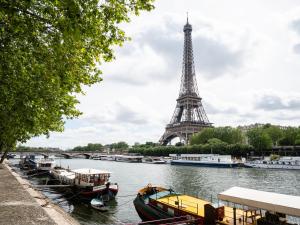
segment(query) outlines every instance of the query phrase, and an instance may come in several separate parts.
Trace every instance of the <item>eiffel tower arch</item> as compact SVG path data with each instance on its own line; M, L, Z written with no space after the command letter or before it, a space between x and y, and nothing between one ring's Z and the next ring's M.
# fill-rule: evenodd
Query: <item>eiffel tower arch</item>
M173 138L178 137L186 144L188 143L190 138L192 134L196 133L206 127L210 127L213 125L209 121L202 104L202 99L199 95L195 73L194 60L193 56L192 37L191 35L192 31L192 27L189 22L187 17L187 22L185 25L183 30L184 34L184 47L183 58L182 71L180 92L177 101L176 107L171 120L169 124L166 125L165 131L161 138L160 137L159 143L163 145L167 145Z

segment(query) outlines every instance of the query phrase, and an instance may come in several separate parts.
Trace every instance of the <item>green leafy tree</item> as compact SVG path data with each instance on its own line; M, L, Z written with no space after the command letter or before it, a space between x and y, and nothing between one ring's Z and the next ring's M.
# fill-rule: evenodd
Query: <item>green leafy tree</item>
M192 136L190 142L191 145L198 144L206 144L211 139L216 138L220 140L229 144L232 144L241 143L244 141L244 137L242 133L239 129L230 127L218 127L214 128L207 128Z
M127 150L129 146L126 142L123 141L119 142L110 144L110 148L112 149L121 150Z
M0 3L0 122L0 151L6 151L0 162L2 162L8 150L12 150L18 142L24 142L34 136L44 134L48 135L50 131L63 131L64 118L69 119L79 116L80 112L76 108L78 93L83 93L82 89L83 85L91 85L97 82L101 81L98 63L112 60L114 56L112 46L121 45L127 38L124 31L120 29L120 23L129 22L132 14L138 15L141 10L150 10L154 9L153 0L137 0L109 1L89 0L84 1L78 0L33 0L29 1L21 0L17 1L3 0Z
M283 137L283 133L282 129L281 129L277 126L269 125L269 126L265 128L266 133L269 135L272 140L273 145L275 146L277 145L279 140Z
M260 151L264 150L269 149L272 147L272 140L266 131L262 128L256 128L252 129L247 132L247 136L250 144L251 145L257 150Z
M297 139L297 135L300 133L300 129L295 127L289 127L283 130L283 137L279 140L279 144L282 145L295 145L296 139Z

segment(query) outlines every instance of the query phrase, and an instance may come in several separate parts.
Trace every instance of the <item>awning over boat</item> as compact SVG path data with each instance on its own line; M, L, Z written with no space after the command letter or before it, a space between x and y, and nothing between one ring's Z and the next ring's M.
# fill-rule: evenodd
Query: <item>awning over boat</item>
M274 193L270 192L260 191L252 189L237 187L233 187L217 195L220 200L221 200L230 202L254 208L263 209L289 215L294 216L300 217L300 196L296 196Z
M80 174L90 175L103 174L109 174L112 172L107 171L94 169L90 168L84 168L80 169L76 169L72 170L74 172Z

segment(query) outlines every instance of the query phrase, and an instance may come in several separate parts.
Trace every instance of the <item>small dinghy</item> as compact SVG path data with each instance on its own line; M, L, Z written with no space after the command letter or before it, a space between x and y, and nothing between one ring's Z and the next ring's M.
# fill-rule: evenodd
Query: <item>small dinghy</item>
M109 210L108 206L106 206L104 202L100 199L96 198L95 198L91 200L91 204L92 208L96 209L103 212L106 211L107 211Z

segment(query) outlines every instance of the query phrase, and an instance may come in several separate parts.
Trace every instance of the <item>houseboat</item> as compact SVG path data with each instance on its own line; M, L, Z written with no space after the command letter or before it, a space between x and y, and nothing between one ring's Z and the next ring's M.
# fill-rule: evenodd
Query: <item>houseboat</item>
M139 191L134 201L134 205L137 212L140 217L143 221L163 221L169 218L186 218L193 219L194 222L188 224L201 225L214 225L218 222L224 221L228 219L229 213L224 210L228 207L215 207L209 202L198 198L183 194L177 193L172 190L157 186L149 185ZM159 222L156 224L164 224Z
M296 170L300 170L300 157L281 157L277 159L273 160L270 159L270 157L267 157L261 160L248 161L245 163L244 164L245 167L255 168L268 169L281 169Z
M295 196L282 194L263 191L246 188L238 187L233 187L218 194L218 199L229 204L233 204L231 220L225 221L221 224L248 225L295 225L300 224L300 196ZM236 208L239 207L240 209Z
M233 187L219 194L218 199L230 206L216 206L210 202L184 194L177 193L170 189L149 185L139 191L134 201L134 205L137 212L141 219L146 222L141 224L164 224L167 219L173 218L174 224L188 224L186 223L180 223L180 220L188 218L194 220L189 224L198 225L294 225L299 224L300 214L300 197L261 191L245 188L237 187Z
M118 191L118 187L117 183L111 183L109 180L111 173L107 171L92 169L88 168L71 170L62 168L56 168L51 170L51 174L58 182L62 184L69 185L73 192L79 195L82 199L86 200L90 200L100 196L104 199L108 200L112 199L117 195Z
M22 169L29 169L31 174L32 173L47 172L48 172L55 167L56 163L54 160L55 159L43 158L38 158L34 155L28 155L26 156L20 160L19 164Z
M55 167L56 163L54 160L55 159L47 158L42 158L40 159L39 159L35 161L36 163L36 170L39 171L48 171L48 172Z
M212 167L216 167L231 168L236 167L240 164L237 161L232 159L231 155L227 155L209 154L172 154L168 155L172 158L171 161L171 165L178 165L193 166Z
M115 160L119 162L137 163L142 163L142 159L144 158L143 156L135 155L115 155Z
M147 158L143 158L142 161L143 163L154 164L164 164L168 163L164 160L158 157L145 157Z

